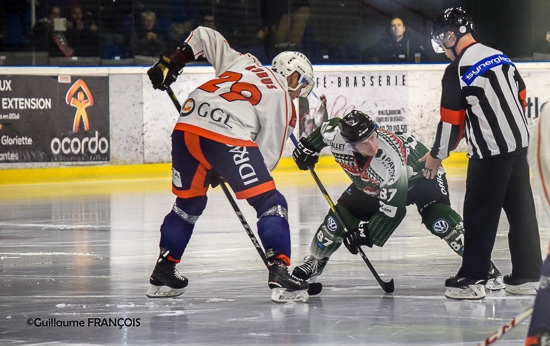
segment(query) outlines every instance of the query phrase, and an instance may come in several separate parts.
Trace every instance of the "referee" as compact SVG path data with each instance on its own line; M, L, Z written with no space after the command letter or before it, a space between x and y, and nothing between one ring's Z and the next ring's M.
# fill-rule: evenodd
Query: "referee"
M453 299L481 299L485 297L485 284L496 237L501 210L505 212L510 225L508 239L513 272L503 278L507 292L513 294L535 294L542 261L541 248L527 160L527 151L529 136L525 115L526 99L525 85L513 62L501 52L477 42L473 39L474 24L470 15L461 7L447 9L434 20L432 31L432 43L436 52L445 54L452 62L446 69L442 81L441 116L432 150L419 160L425 162L424 176L433 179L442 160L448 157L449 151L455 149L462 137L466 137L469 158L464 205L465 244L462 265L456 276L447 279L445 297Z

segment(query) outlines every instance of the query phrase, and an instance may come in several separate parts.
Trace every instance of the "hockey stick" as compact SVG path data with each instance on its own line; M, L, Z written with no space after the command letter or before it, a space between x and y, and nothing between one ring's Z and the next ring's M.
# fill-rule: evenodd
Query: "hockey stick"
M341 224L344 228L345 232L348 232L346 225L341 217L337 211L333 202L313 168L309 166L308 168L311 174L318 186L329 205L330 208L334 214L339 224ZM394 282L391 278L390 281L386 282L382 280L376 270L372 265L364 252L359 245L358 250L362 258L383 290L388 293L394 292ZM298 146L298 142L293 133L289 136L296 147Z
M250 227L241 211L222 178L219 184L241 223L254 246L262 259L267 268L268 265L266 256L253 231ZM176 96L169 85L168 87L167 85L166 90L178 112L181 112L181 106ZM322 289L322 283L310 283L308 289L308 295L316 295L320 293Z
M492 334L488 337L482 342L476 346L483 346L490 345L501 337L506 333L518 325L531 315L533 311L533 306L532 306L526 310L515 317L506 324L500 327Z
M241 223L260 256L267 268L267 259L264 252L252 230L248 224L245 218L226 185L224 181L220 181L220 185L223 191ZM320 293L322 289L322 283L309 283L308 292L309 295L316 295Z

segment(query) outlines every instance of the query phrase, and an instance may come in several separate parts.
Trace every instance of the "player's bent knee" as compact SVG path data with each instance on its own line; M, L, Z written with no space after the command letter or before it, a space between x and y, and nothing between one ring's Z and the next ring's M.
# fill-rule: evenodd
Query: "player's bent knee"
M172 208L173 212L183 220L191 224L195 224L199 217L202 213L206 206L207 198L206 196L199 196L201 197L187 198L176 198L176 201Z
M323 222L317 230L310 246L310 251L313 256L319 259L329 257L341 246L345 230L344 226L339 223L333 211L329 210ZM361 221L350 214L348 210L339 204L337 204L336 209L348 227L356 227Z
M248 203L256 210L258 219L260 219L269 216L277 216L282 218L288 221L288 208L286 200L284 196L277 190L271 190L260 195L247 199Z
M422 217L422 221L427 229L432 233L442 239L446 237L457 225L462 223L462 217L448 205L441 203L436 203L422 211L421 215Z
M464 229L461 216L448 205L443 203L437 203L422 211L422 220L428 230L433 234L444 240L458 255L462 256L464 249Z

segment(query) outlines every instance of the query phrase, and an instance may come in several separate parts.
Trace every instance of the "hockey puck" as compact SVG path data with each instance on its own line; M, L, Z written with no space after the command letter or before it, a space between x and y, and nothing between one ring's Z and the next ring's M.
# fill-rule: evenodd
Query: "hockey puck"
M319 295L317 294L321 293L322 289L323 288L322 283L314 282L316 283L309 283L308 293L310 296L315 295Z

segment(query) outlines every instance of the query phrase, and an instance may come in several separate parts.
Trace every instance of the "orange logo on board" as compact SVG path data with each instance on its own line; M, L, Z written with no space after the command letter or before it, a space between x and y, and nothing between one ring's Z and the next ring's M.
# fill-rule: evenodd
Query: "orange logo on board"
M86 84L83 80L79 79L74 83L68 91L65 99L67 104L76 108L75 118L73 124L73 132L78 132L81 118L84 125L84 130L89 132L90 128L86 108L90 107L94 105L94 100L91 92Z

